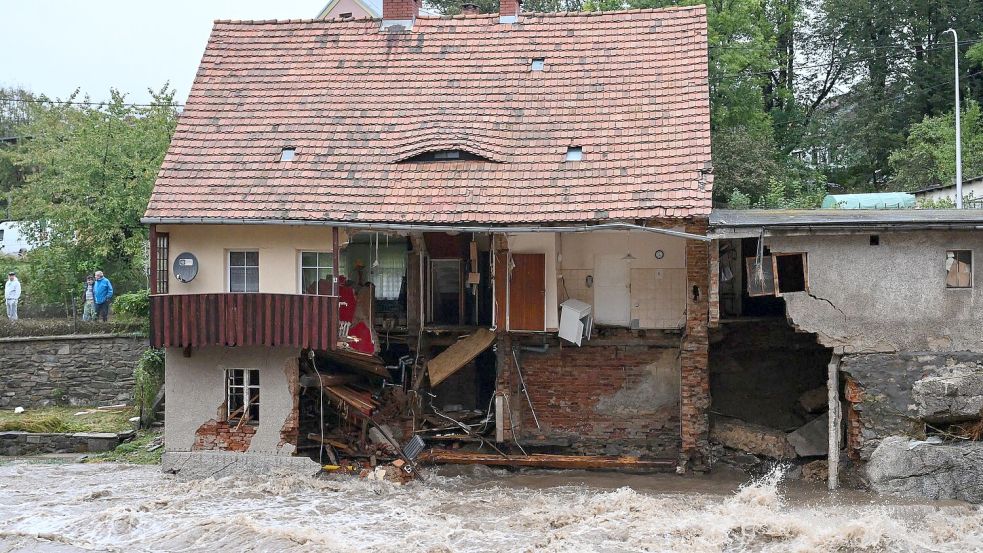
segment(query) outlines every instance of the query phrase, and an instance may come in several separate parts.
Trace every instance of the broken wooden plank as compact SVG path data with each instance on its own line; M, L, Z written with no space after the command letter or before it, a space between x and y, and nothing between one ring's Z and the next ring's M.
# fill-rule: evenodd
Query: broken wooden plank
M672 469L676 465L676 460L650 460L632 456L582 456L543 454L511 455L506 458L498 455L481 453L432 449L419 454L418 462L440 464L472 464L496 466L530 467L564 469L599 469L662 470Z
M427 367L431 385L436 386L466 365L491 346L495 339L496 335L493 331L485 328L478 328L475 332L457 342L429 361Z
M366 373L388 379L392 378L382 359L375 355L364 354L348 350L331 350L331 351L320 352L331 361L330 362L340 367Z
M326 437L322 439L318 433L309 433L306 437L310 440L324 445L328 445L334 448L347 453L354 453L355 449L343 442Z
M355 382L363 378L352 374L321 374L319 378L322 386L332 386L348 384Z

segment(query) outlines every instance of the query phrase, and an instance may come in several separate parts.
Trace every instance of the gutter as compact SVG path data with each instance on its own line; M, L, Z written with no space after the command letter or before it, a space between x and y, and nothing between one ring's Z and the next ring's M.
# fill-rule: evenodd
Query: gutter
M558 233L575 233L605 230L634 230L666 235L705 242L711 242L711 237L676 230L650 227L628 223L604 223L592 225L588 224L569 226L510 226L466 225L462 226L415 224L325 221L313 220L247 219L188 217L163 218L159 217L143 217L140 222L144 224L206 224L239 225L332 226L343 228L413 232L482 232L514 234L553 232Z

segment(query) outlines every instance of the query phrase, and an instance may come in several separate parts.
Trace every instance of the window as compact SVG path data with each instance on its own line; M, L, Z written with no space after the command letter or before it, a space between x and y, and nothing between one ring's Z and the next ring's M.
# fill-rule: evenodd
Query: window
M762 255L760 267L755 256L746 258L747 281L747 291L749 296L780 296L785 293L796 292L808 292L808 268L807 253L776 253L769 255Z
M280 161L284 162L288 162L293 160L295 156L296 150L295 148L290 147L288 148L282 148L281 154Z
M301 293L315 295L331 295L332 291L333 262L333 254L329 252L320 252L307 251L301 252L300 259L301 268L300 275Z
M879 235L870 235L869 240L869 244L872 246L877 246L880 244L879 239Z
M545 58L533 58L531 64L531 71L543 71L545 66Z
M230 251L228 261L228 271L229 291L233 293L255 293L259 292L259 253L256 251Z
M581 161L583 153L582 147L576 146L572 146L568 148L566 155L566 161Z
M236 423L245 422L249 424L258 424L260 416L260 379L258 370L234 369L226 369L227 393L227 421Z
M972 252L969 250L948 250L946 254L945 266L946 272L946 288L972 288Z
M3 241L4 239L4 229L0 229L0 241Z
M453 161L492 161L487 158L464 150L438 150L423 153L407 158L404 162Z
M771 256L763 256L759 265L756 257L750 257L746 259L747 277L747 287L749 296L756 296L775 295L775 290L773 268Z
M339 17L342 19L349 19L353 18L353 13L351 12L343 12L345 13L341 13Z
M395 300L399 298L406 270L406 255L405 246L401 244L399 246L382 248L378 250L377 266L370 267L370 274L369 279L375 286L375 298L381 300Z
M169 233L156 233L154 268L154 272L153 277L155 286L154 293L161 294L167 294L169 291L169 267L168 263L169 255Z

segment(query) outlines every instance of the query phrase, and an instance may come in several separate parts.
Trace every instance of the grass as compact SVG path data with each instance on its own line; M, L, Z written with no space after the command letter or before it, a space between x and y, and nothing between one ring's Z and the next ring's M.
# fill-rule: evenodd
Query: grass
M115 450L90 456L84 462L91 463L111 462L149 465L160 464L163 447L159 448L154 451L146 451L147 446L160 436L160 432L146 431L141 431L134 440L120 444Z
M134 410L130 408L115 410L96 410L92 408L72 407L42 407L44 408L27 409L24 413L15 414L13 410L0 410L0 431L20 431L44 433L105 432L121 432L132 428L129 418L135 415ZM75 415L84 411L92 411L83 415Z

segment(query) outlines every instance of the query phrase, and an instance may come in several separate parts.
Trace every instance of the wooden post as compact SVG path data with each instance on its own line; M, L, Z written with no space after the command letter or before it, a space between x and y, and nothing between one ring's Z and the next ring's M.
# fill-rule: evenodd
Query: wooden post
M152 224L150 226L149 238L150 242L149 246L149 265L148 269L149 285L150 294L154 295L159 293L157 286L157 277L158 263L157 259L158 255L157 232L156 225Z
M839 375L840 355L833 354L828 367L828 412L829 416L828 435L828 489L832 491L838 488L838 470L840 446L841 406L839 395Z
M339 228L336 226L332 226L332 241L333 263L332 294L336 298L339 294L340 249L339 242ZM333 342L337 337L332 337Z

